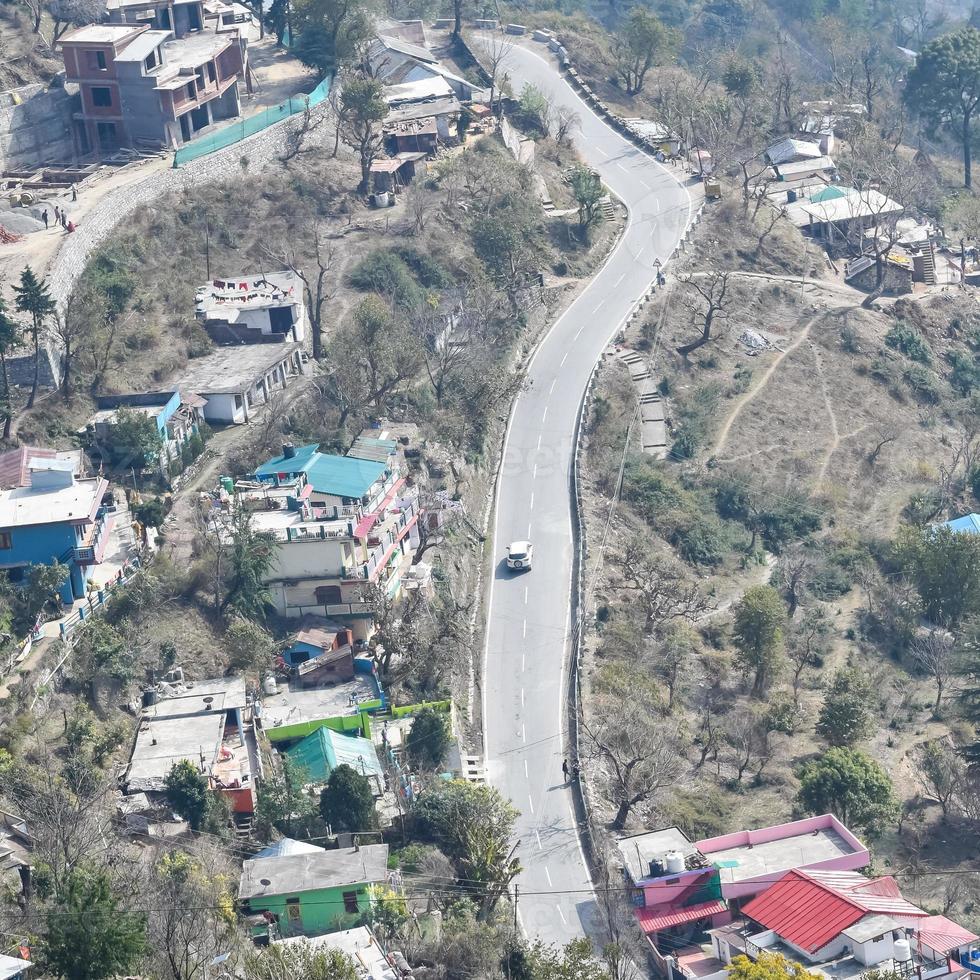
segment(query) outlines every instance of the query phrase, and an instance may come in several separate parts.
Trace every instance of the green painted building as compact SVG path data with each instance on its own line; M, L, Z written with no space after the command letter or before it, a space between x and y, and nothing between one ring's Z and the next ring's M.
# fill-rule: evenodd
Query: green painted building
M314 936L349 928L360 923L372 904L371 885L384 885L388 878L388 847L385 843L355 847L253 859L244 862L239 891L240 906L243 914L271 913L276 918L279 933L284 937L300 935Z

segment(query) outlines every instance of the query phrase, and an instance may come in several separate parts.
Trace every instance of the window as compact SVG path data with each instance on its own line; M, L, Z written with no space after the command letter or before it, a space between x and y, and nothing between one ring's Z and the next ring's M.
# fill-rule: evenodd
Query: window
M208 62L207 67L207 74L210 82L214 83L216 80L216 74L215 67L213 62Z
M341 587L334 585L329 585L325 586L319 586L315 588L315 594L317 602L325 605L334 604L338 604L342 602L342 598Z
M155 49L144 61L144 67L146 71L150 71L157 66L158 62L157 52Z
M107 61L105 51L86 51L86 63L88 68L92 70L103 71L107 71Z
M298 898L288 898L286 904L287 920L291 925L300 923L301 917L300 903Z
M12 546L10 532L4 531L0 531L0 550L10 550Z
M342 894L345 913L350 914L359 914L357 891L349 891Z
M196 92L195 82L187 83L186 92L187 98L192 99L190 100L196 99L197 91Z
M680 878L673 878L665 880L665 885L675 885L680 883Z
M93 106L100 107L112 107L112 93L110 88L100 86L91 88L91 97Z

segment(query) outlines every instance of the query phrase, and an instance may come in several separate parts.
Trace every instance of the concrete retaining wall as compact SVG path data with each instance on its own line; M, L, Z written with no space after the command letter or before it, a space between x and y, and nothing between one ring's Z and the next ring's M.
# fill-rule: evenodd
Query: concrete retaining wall
M0 171L28 169L50 162L69 164L75 161L71 122L73 97L62 87L45 89L40 85L27 85L0 94Z

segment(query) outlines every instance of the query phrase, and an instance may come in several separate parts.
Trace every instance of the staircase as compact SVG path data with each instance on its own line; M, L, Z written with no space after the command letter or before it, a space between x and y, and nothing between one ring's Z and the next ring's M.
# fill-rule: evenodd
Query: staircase
M645 359L634 350L624 349L618 352L619 359L627 366L632 381L637 392L641 425L641 444L643 452L664 459L668 451L665 405L651 375Z
M937 282L935 258L935 248L934 244L931 240L922 253L922 259L923 281L928 285L935 285Z

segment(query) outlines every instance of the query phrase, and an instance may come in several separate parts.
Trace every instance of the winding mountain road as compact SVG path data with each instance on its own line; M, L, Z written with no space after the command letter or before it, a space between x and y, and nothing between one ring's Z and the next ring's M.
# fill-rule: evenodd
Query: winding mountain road
M517 93L526 82L537 86L552 100L578 112L582 122L575 141L581 155L629 209L629 222L619 243L598 272L541 343L528 368L528 385L513 406L497 493L482 697L488 779L521 811L516 830L523 871L518 882L518 910L526 934L558 945L595 932L595 897L578 836L570 787L563 782L562 761L566 755L566 674L570 643L570 596L573 555L569 478L576 416L594 364L655 277L654 261L665 263L692 218L693 206L682 171L661 165L623 138L588 108L558 71L556 62L546 49L515 44L504 66ZM504 558L509 541L530 539L534 546L533 571L523 574L508 573Z

